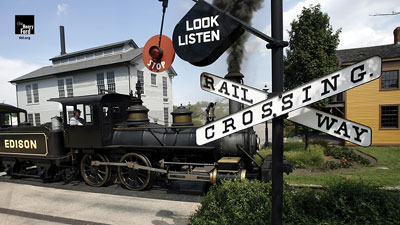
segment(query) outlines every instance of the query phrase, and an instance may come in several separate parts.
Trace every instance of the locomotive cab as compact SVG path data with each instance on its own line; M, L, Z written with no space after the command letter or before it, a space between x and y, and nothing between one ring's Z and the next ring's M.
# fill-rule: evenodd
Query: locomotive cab
M6 128L19 126L22 124L27 124L27 114L26 110L12 106L13 105L4 104L0 104L0 128Z
M110 144L112 139L113 127L117 124L127 120L127 109L132 103L131 96L114 93L109 94L97 95L50 99L49 101L59 102L62 106L62 117L64 132L65 146L68 148L90 148L88 149L102 148ZM76 126L70 124L70 120L73 115L69 112L79 109L82 113L81 116L85 122L83 125Z

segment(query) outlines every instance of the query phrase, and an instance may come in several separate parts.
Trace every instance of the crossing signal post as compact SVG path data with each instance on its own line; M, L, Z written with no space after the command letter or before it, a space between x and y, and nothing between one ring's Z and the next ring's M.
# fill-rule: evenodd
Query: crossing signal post
M271 218L272 225L282 225L283 199L283 116L272 119L272 213ZM279 93L283 93L283 77L284 73L283 54L283 47L285 46L269 45L272 49L272 92ZM283 15L282 0L271 0L271 18L272 38L279 40L283 40Z

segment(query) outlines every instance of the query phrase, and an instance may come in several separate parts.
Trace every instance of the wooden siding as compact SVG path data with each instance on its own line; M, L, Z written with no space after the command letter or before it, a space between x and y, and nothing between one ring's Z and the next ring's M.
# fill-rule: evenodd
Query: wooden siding
M372 145L400 145L400 129L380 129L380 105L398 105L400 110L400 89L394 90L380 90L380 79L379 79L353 89L346 92L346 118L365 125L372 128ZM392 61L388 62L383 62L382 69L383 71L400 70L400 61Z

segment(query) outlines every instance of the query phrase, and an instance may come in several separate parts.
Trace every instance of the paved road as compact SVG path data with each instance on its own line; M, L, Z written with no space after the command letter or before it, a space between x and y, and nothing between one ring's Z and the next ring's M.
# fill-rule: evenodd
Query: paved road
M174 224L187 224L189 215L193 213L199 205L200 196L169 194L165 189L157 188L151 191L139 192L125 190L117 185L105 188L92 188L80 182L73 184L54 183L52 184L44 184L32 179L15 180L7 177L0 177L0 224L10 224L14 225L19 224L138 224L142 225L147 224L161 225ZM87 192L90 190L95 192Z

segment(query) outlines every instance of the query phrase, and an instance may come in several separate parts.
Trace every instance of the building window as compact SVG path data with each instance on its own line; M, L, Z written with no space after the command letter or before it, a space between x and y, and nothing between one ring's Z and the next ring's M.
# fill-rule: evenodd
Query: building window
M107 83L107 90L105 87L106 83L105 82L105 78L104 73L98 73L97 76L97 80L98 94L105 94L106 90L109 92L116 92L115 76L113 71L111 71L106 73Z
M399 87L399 72L398 70L395 70L391 71L383 71L381 77L381 89L398 89Z
M102 73L98 73L97 76L97 80L98 94L103 94L105 93L104 89L105 91L104 78L104 74Z
M111 72L107 72L107 81L108 91L110 92L114 92L114 93L116 92L115 79L114 73L112 70Z
M35 118L35 124L36 126L40 126L41 124L40 117L40 113L36 113L34 114Z
M58 79L58 87L59 97L62 98L67 96L68 97L73 97L73 79L71 78L60 78L62 79Z
M38 85L36 82L35 84L27 85L26 86L27 103L33 103L31 102L37 103L39 102L39 98Z
M26 89L27 103L32 103L32 98L31 85L26 85Z
M72 78L67 78L66 81L67 93L67 97L73 97L73 82Z
M61 98L65 97L65 92L64 83L64 79L59 79L58 82L58 87L59 97Z
M393 106L381 106L381 128L399 128L399 106L395 105L391 105Z
M144 72L139 70L138 69L137 74L138 80L140 81L141 85L141 94L144 94Z
M156 80L156 76L157 78L156 74L152 73L151 74L151 84L153 85L157 85Z
M68 62L68 58L66 59L61 59L61 64L67 64Z
M164 107L164 124L167 125L168 123L169 114L168 111L168 107Z
M33 113L32 115L31 113L27 115L28 119L28 124L29 122L32 126L33 124Z
M164 97L168 97L168 90L167 81L167 77L163 77L163 95Z
M32 85L33 95L34 99L34 103L38 103L39 101L38 85L37 83L33 84Z

